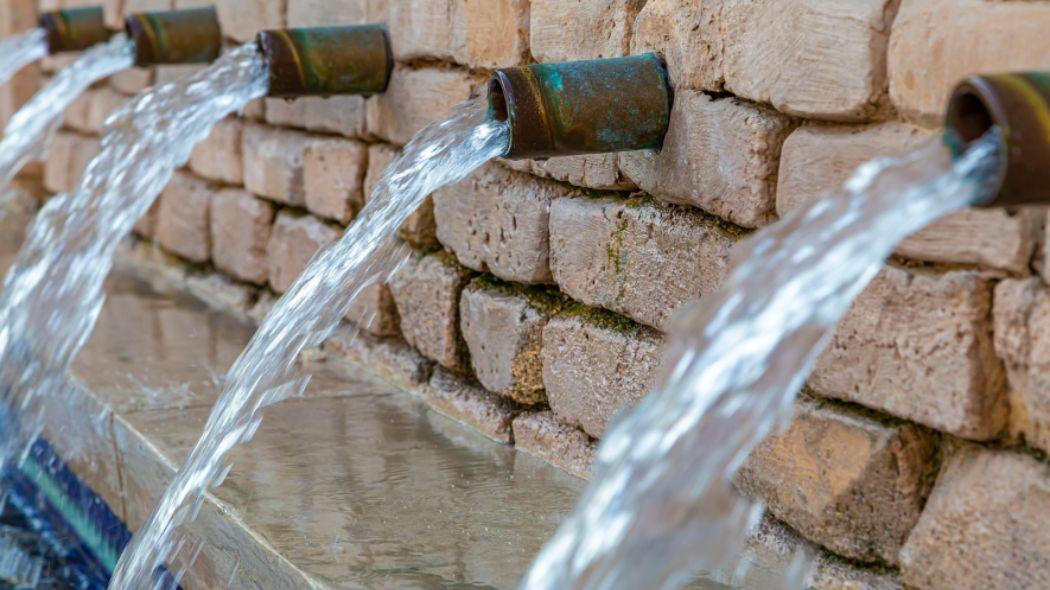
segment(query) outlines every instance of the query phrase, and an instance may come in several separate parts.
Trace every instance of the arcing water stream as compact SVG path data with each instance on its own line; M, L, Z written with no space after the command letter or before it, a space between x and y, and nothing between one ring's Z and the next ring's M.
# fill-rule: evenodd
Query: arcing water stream
M53 134L67 108L95 82L132 66L134 58L134 44L121 33L110 40L89 50L80 58L60 72L9 120L0 143L0 195L6 186L28 162L45 154Z
M789 423L795 398L838 321L902 239L940 217L989 197L996 184L1000 153L999 134L993 130L953 164L944 145L936 144L902 157L877 160L862 166L838 194L819 200L757 233L737 255L732 273L721 290L679 315L657 389L608 431L600 449L594 479L572 515L538 557L521 587L528 590L676 588L700 574L725 580L732 577L748 532L761 515L761 507L737 495L731 482L754 447L779 426ZM803 579L785 579L785 588L801 588Z
M48 52L47 35L43 29L38 28L4 40L0 44L0 85L6 84L14 75L24 67L46 56Z
M289 291L280 299L225 378L224 392L213 410L202 435L161 500L120 559L110 589L153 588L157 583L149 578L163 564L172 564L179 547L193 546L175 538L178 527L193 520L208 489L221 484L230 467L225 456L238 445L251 439L262 421L261 410L301 391L307 383L294 371L302 350L320 345L345 316L354 297L375 281L385 279L404 259L405 250L395 235L398 227L435 189L463 178L489 160L506 152L509 139L505 124L490 120L484 101L472 101L458 107L451 117L422 129L404 149L402 157L387 169L365 208L339 241L318 254Z

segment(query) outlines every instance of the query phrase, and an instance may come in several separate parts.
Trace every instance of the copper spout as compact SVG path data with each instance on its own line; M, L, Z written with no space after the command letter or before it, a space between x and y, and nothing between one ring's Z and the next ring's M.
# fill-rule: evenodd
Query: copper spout
M1050 203L1050 72L1028 72L1021 73L974 76L965 80L955 89L948 106L945 137L953 152L958 155L990 129L997 127L1002 137L1004 153L1000 187L995 196L982 206L1007 206Z
M222 36L219 21L214 7L189 10L138 13L128 16L125 21L127 34L135 43L135 66L179 64L210 63L220 56L222 48Z
M106 41L113 33L106 28L104 20L104 12L102 7L89 7L48 12L41 14L39 20L39 26L47 32L48 49L50 54L81 51Z
M264 31L258 37L259 47L266 59L270 74L270 96L278 97L345 95L369 95L385 91L393 68L393 60L389 37L385 28L379 25L311 28Z

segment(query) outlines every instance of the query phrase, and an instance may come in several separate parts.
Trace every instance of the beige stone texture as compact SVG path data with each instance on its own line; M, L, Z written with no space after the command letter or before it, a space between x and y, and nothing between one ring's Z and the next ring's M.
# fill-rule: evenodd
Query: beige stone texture
M244 186L251 192L283 203L298 206L305 206L304 173L303 169L304 155L313 140L311 136L303 133L248 123L245 127L242 138L242 149L244 165Z
M700 92L681 90L676 95L669 129L660 153L648 151L629 153L621 158L621 167L628 178L656 198L667 202L695 206L743 227L753 228L767 224L775 218L775 182L782 143L793 126L787 118L769 109L732 98L715 98Z
M514 446L519 449L555 465L576 476L585 479L589 479L597 450L597 443L582 431L559 422L553 412L547 411L524 412L516 416L513 423Z
M1014 437L1019 438L1028 444L1050 453L1050 292L1039 278L1030 278L1022 280L1005 280L996 286L994 311L996 351L1005 363L1009 387L1008 397L1010 408L1010 430Z
M501 279L525 283L550 283L553 279L549 265L549 213L552 202L557 198L569 195L571 191L556 183L536 179L495 164L488 164L461 182L442 188L434 194L434 212L437 224L437 237L445 247L454 252L461 263L475 270L489 272Z
M629 54L631 29L635 19L646 2L642 0L532 0L530 24L530 44L533 57L539 62L552 62L617 57Z
M207 67L202 64L172 64L168 65L157 66L154 70L155 74L155 84L177 83L186 80L191 76L197 74Z
M364 203L363 184L367 166L368 149L364 144L353 140L334 139L320 139L310 142L303 155L303 164L305 203L308 210L317 215L331 219L345 225L349 223Z
M324 343L324 350L329 358L355 365L348 368L352 374L359 374L360 367L365 367L370 371L377 374L392 384L405 389L415 389L429 381L433 367L433 362L399 339L378 337L359 330L354 326L344 325L337 329L333 335Z
M84 172L101 147L97 139L73 133L59 132L55 137L51 147L50 153L44 167L44 185L47 190L53 193L62 193L69 192L78 187Z
M527 292L505 284L496 284L486 279L473 281L463 292L460 302L461 331L469 351L474 373L481 384L488 390L523 404L535 404L545 402L541 356L542 334L552 311L556 310L560 302L558 298L546 292Z
M497 68L513 66L525 62L529 46L530 0L453 0L452 5L451 30L450 40L452 58L457 62L472 68ZM533 15L536 9L533 1L531 8Z
M302 216L285 211L277 214L267 247L268 273L270 287L279 294L289 289L308 264L317 251L337 240L340 235L339 230L328 225L317 218L308 215Z
M119 92L128 96L133 96L150 86L153 82L153 69L139 68L135 67L116 73L108 79L111 87Z
M550 319L544 331L542 356L544 381L550 406L560 421L570 425L578 425L590 436L600 438L608 425L618 412L632 407L652 390L654 385L663 339L659 333L603 311L582 309Z
M419 390L423 397L434 409L477 430L491 439L504 443L512 443L512 422L518 410L516 406L508 400L487 391L438 366L428 385Z
M730 251L740 238L739 232L726 229L725 224L688 208L668 206L639 199L626 200L615 198L573 198L555 200L551 206L550 221L551 267L555 280L564 293L587 305L606 308L658 329L666 330L673 313L682 306L715 291L728 273Z
M188 166L198 175L216 181L240 186L244 181L244 164L242 147L244 128L245 124L241 118L231 117L218 122L212 129L208 137L195 147Z
M307 97L291 100L280 98L264 100L266 121L273 125L293 127L319 132L339 134L353 138L361 138L367 136L366 125L366 98L358 96L335 96L331 97Z
M777 192L777 211L781 216L804 204L815 201L839 188L861 164L875 158L900 155L935 141L934 134L906 124L893 122L866 126L849 126L818 124L804 126L794 131L784 143L779 170ZM1040 216L1035 210L1010 211L997 209L968 209L942 219L904 240L897 248L897 253L906 257L925 261L976 265L1016 273L1026 273L1038 239Z
M1050 512L1050 466L1029 455L1008 451L986 449L965 443L949 454L920 520L908 539L901 554L901 568L904 581L908 586L928 590L964 590L1050 588L1050 527L1046 527L1046 517Z
M405 340L428 358L449 369L462 373L469 370L470 363L467 350L459 329L459 302L462 291L470 279L470 273L444 253L440 252L435 254L412 258L396 272L389 282L400 320L400 327Z
M467 99L476 85L484 79L465 71L427 67L416 69L396 65L386 92L369 98L366 107L368 129L371 134L395 144L405 145L414 134L428 124L448 116L454 106Z
M387 23L391 36L391 43L395 59L400 62L424 59L441 59L446 60L451 58L453 10L453 5L457 0L398 0L390 2L378 2L384 5L380 10L382 16L375 20ZM374 18L381 15L370 15Z
M887 266L857 299L837 330L830 345L819 360L809 383L819 395L852 401L965 438L983 440L995 438L1003 431L1007 416L1004 392L1004 370L993 349L991 317L992 307L992 283L974 272L956 271L937 275Z
M972 74L1046 69L1050 40L1045 32L1050 29L1050 12L1044 2L969 0L901 0L900 10L894 23L888 55L889 89L893 104L907 118L931 125L939 125L943 119L945 106L953 88L961 79Z
M263 30L282 28L286 26L286 13L288 0L215 0L221 26L224 35L238 42L246 42L254 38L257 33Z
M174 9L176 4L171 0L104 0L103 4L105 12L106 23L109 28L117 30L123 30L125 16L134 12L166 10ZM82 1L79 3L84 6L95 6L99 4L98 0ZM69 3L64 1L63 6L68 7Z
M554 157L541 161L525 161L517 163L510 163L510 167L542 177L549 178L577 186L602 190L615 190L620 191L637 189L635 183L624 175L620 168L620 162L625 156L619 153L600 154Z
M155 239L164 249L190 261L200 263L207 262L211 257L210 213L212 200L215 196L215 187L207 182L185 172L176 172L161 195L155 231Z
M212 259L217 269L239 280L259 285L266 284L269 274L267 251L275 213L273 205L241 189L223 189L216 194L211 206L211 226Z
M396 336L400 334L400 321L394 299L388 284L376 280L363 287L352 302L346 318L354 324L372 335L381 336Z
M433 199L429 195L420 207L408 217L399 229L398 236L418 249L425 250L432 249L439 246ZM399 153L395 148L385 144L377 143L368 146L368 164L364 184L364 195L366 202L371 198L373 190L387 168L398 157Z
M786 432L776 434L760 445L749 457L737 479L738 488L750 497L761 499L771 514L808 538L841 555L864 562L896 564L901 546L918 519L929 490L929 481L936 471L935 456L938 441L929 431L908 423L888 423L859 412L846 410L809 399L797 402L795 420Z
M370 23L368 7L369 0L287 0L287 22L289 27L308 27L331 26L353 24L366 24Z

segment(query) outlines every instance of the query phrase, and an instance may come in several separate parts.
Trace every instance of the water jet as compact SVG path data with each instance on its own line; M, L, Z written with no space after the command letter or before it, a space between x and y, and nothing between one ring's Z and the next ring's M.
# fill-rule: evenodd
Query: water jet
M69 9L47 12L40 15L39 25L46 33L48 53L53 55L62 53L82 51L105 41L114 33L105 27L103 7L92 7Z
M978 204L984 206L1010 206L1050 203L1050 71L980 75L967 78L957 86L951 97L947 111L945 139L956 158L991 128L997 127L1001 136L1005 156L1002 160L999 186L992 199Z
M135 41L135 65L141 67L160 65L210 63L218 58L222 50L222 35L217 13L213 7L187 10L136 13L126 17L125 26L128 37Z
M270 96L288 98L305 96L370 95L385 91L393 68L393 59L389 35L382 25L348 26L288 29L263 31L257 36L257 43L265 59L269 72Z
M645 54L636 56L522 66L497 70L490 81L488 95L490 114L498 121L508 121L511 132L511 145L506 157L512 159L541 159L549 157L657 148L661 146L669 124L672 97L665 66L655 54Z

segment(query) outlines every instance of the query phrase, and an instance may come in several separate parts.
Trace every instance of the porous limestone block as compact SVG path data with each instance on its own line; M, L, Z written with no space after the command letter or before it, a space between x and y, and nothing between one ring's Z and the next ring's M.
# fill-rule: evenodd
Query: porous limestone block
M312 136L298 132L249 123L245 125L242 137L242 149L244 165L244 187L253 193L284 203L297 206L305 206L304 172L303 167L305 152L314 140Z
M569 2L561 0L532 0L530 15L530 44L533 57L540 63L616 57L629 54L631 29L637 15L645 4L645 0L584 0Z
M286 24L286 12L288 0L215 0L215 4L224 36L243 43L254 39L257 33L263 30L284 28Z
M204 263L211 259L210 210L216 191L214 186L205 181L185 172L176 172L161 195L155 230L155 240L166 250L192 262Z
M244 182L244 163L242 147L245 122L237 117L229 117L218 122L212 129L208 137L196 146L192 154L189 165L194 172L203 177L228 184L239 185Z
M306 268L313 256L320 250L338 239L340 235L339 230L310 215L297 215L285 210L277 214L267 246L268 276L271 288L278 293L286 292Z
M376 22L385 22L390 32L392 49L396 60L402 62L423 59L449 60L452 56L452 33L453 5L457 0L398 0L393 2L385 2L386 6L381 9L382 17Z
M373 281L364 287L352 302L346 318L361 329L373 335L380 336L395 336L400 334L398 311L389 286L386 282Z
M605 311L590 309L570 310L550 320L544 330L542 355L543 378L551 408L561 422L578 426L591 436L599 439L616 413L632 407L653 389L664 337L657 332Z
M581 430L561 423L551 411L522 412L513 420L513 431L515 447L550 463L580 478L589 479L598 444Z
M514 66L522 63L527 59L529 44L530 12L530 0L455 0L452 4L451 33L450 37L452 58L457 62L474 69L488 69ZM535 2L531 10L535 11Z
M564 293L587 305L606 308L658 329L665 330L673 313L682 306L715 291L728 273L730 251L741 237L741 232L713 218L687 208L664 205L640 198L628 200L616 198L570 198L555 200L551 206L550 221L551 267L555 280Z
M369 0L287 0L287 18L288 26L294 28L365 24L369 24Z
M488 164L461 182L441 188L433 196L438 239L466 266L475 270L489 272L504 280L526 283L550 283L553 279L549 265L549 215L551 204L557 198L569 195L571 191L562 185L515 172L497 164Z
M275 213L274 205L240 189L225 189L219 191L212 202L211 223L212 257L215 267L239 280L263 286L269 277L269 271L267 250L270 239Z
M437 411L472 427L493 440L507 444L512 443L512 422L519 410L514 404L505 398L495 395L451 372L438 366L428 385L420 388L420 392L425 401Z
M810 399L802 399L797 403L794 421L787 431L772 435L751 454L737 478L737 488L750 497L762 500L770 513L806 537L841 555L864 562L896 564L901 546L918 519L936 469L937 438L927 430L909 423L881 421L860 412L846 410Z
M1050 28L1050 12L1044 2L1010 2L975 0L901 0L899 12L893 26L888 55L889 91L893 103L904 117L930 125L939 125L943 120L945 106L954 87L963 77L978 73L1009 72L1046 69L1050 40L1046 33Z
M359 96L334 96L332 97L306 97L290 100L282 98L264 99L266 121L273 125L293 127L319 132L340 134L352 138L361 138L366 136L366 98Z
M620 163L624 155L619 153L609 153L607 154L595 154L553 157L542 161L528 160L511 164L511 168L582 187L603 190L624 191L638 189L633 181L626 177L620 169Z
M743 227L756 228L774 220L776 176L782 144L793 126L789 119L767 108L747 103L735 98L716 98L700 92L681 90L676 95L669 129L661 151L632 152L621 156L621 167L626 175L642 189L662 201L695 206Z
M1045 462L1023 453L982 448L975 445L963 444L949 453L922 515L901 552L901 569L904 581L908 586L928 590L981 590L990 588L1019 589L1050 587L1050 527L1045 525L1050 509L1050 469Z
M100 147L98 139L68 132L59 132L53 140L49 156L45 162L44 169L44 185L47 190L53 193L62 193L69 192L78 187L82 176L93 158L98 154Z
M469 368L469 357L459 329L459 302L462 291L470 279L470 273L445 253L439 252L434 254L412 258L391 277L389 283L400 320L401 331L406 341L417 349L425 356L445 367L458 372L466 372Z
M995 348L1005 364L1009 386L1008 397L1010 408L1010 429L1013 436L1046 452L1050 452L1050 330L1050 292L1038 277L1019 280L1004 280L996 286L994 310L995 332Z
M423 127L448 116L454 106L467 99L481 79L467 71L429 67L416 69L396 65L386 92L370 97L366 106L368 132L393 144L404 145Z
M434 248L439 245L432 197L428 196L420 206L412 213L408 217L399 229L398 236L418 249L426 250ZM368 164L364 184L364 195L366 202L372 198L373 190L383 175L389 165L397 159L399 152L391 146L384 144L376 143L368 146Z
M859 403L963 438L986 440L998 437L1006 424L1005 382L1003 365L995 354L992 338L992 283L975 271L954 271L939 275L887 266L857 299L839 326L827 350L821 355L809 384L820 395Z
M323 348L329 358L358 365L376 373L394 385L405 389L414 390L429 381L434 364L398 338L381 338L361 331L355 326L343 325L324 343ZM360 369L352 366L349 370L357 375Z
M365 145L356 141L332 138L312 140L306 149L303 158L305 203L308 210L320 216L332 219L344 225L349 223L364 203L363 184L367 166L368 149Z
M534 404L546 401L542 376L541 350L543 329L550 317L564 302L559 296L542 289L522 289L509 284L495 282L490 279L476 279L463 291L460 303L461 330L469 351L474 373L481 384L488 390L523 404Z
M154 73L152 69L133 67L117 73L113 75L109 78L109 83L112 88L125 95L131 97L138 94L153 84Z
M782 149L777 188L777 211L782 216L800 206L817 200L840 188L860 165L875 158L901 155L936 141L934 134L906 124L893 122L864 126L850 126L819 124L805 125L790 134ZM934 262L969 264L1016 273L1026 273L1037 242L1040 221L1038 212L1030 209L1010 211L1001 208L985 209L974 208L955 213L908 237L897 247L897 253L905 257Z

